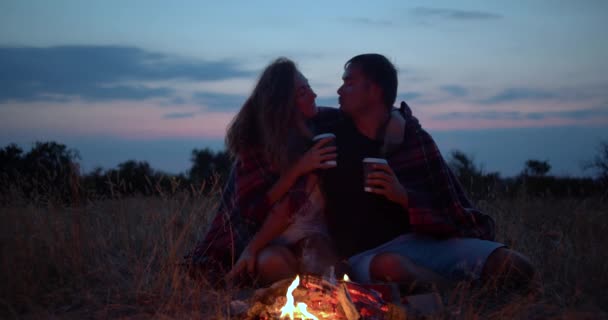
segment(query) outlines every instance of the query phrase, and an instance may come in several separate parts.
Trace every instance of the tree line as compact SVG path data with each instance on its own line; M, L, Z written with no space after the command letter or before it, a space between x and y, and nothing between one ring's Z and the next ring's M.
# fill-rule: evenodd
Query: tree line
M105 169L98 167L87 173L82 173L79 166L80 155L78 151L56 142L36 142L28 153L15 144L10 144L0 150L0 204L19 201L26 203L45 203L51 201L69 203L104 198L117 198L138 195L148 196L159 195L169 195L181 192L187 192L195 196L206 195L221 187L230 170L232 159L226 151L213 151L207 148L192 150L190 155L191 167L186 173L170 174L152 168L147 161L128 160L118 164L116 168Z
M472 157L460 151L452 151L448 158L448 163L469 195L476 200L488 199L498 197L532 196L537 197L575 197L604 196L608 195L608 143L601 141L597 156L583 164L584 169L594 171L594 177L563 177L550 175L551 165L548 160L529 159L524 163L521 172L513 177L503 177L497 172L485 172L481 165L476 164Z
M70 203L102 198L114 198L137 195L149 196L168 195L185 192L195 196L206 195L221 188L230 170L232 159L226 151L213 151L207 148L192 150L190 155L191 167L185 173L170 174L154 169L145 161L128 160L111 169L96 168L87 174L81 173L78 163L80 157L77 150L70 149L59 143L51 141L35 143L30 151L25 152L14 143L0 149L0 203L20 201L26 203L44 203L50 201L58 201ZM524 163L521 173L514 177L502 178L498 172L484 172L483 168L474 161L473 157L457 150L452 151L446 159L465 189L473 199L478 200L501 196L516 196L522 194L532 196L559 196L582 197L596 195L605 195L608 188L608 141L599 143L597 155L585 165L586 169L595 170L595 177L559 177L550 175L551 166L549 161L532 159Z

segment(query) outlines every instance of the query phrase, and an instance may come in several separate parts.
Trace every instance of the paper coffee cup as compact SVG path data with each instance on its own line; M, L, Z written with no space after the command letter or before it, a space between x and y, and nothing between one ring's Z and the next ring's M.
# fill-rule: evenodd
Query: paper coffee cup
M371 166L374 164L388 164L387 160L386 160L382 158L365 158L362 160L363 164L363 173L364 179L367 179L367 176L374 171L373 167ZM364 191L368 192L372 192L372 187L364 186Z
M332 133L322 133L317 135L312 138L313 144L322 139L329 138L334 138L329 142L324 146L336 146L336 142L335 140L336 136ZM330 161L325 161L324 164L327 164L335 166L338 164L335 160L328 160Z
M312 138L313 142L315 142L322 139L329 138L331 138L330 137L335 139L336 136L332 133L323 133L316 135Z

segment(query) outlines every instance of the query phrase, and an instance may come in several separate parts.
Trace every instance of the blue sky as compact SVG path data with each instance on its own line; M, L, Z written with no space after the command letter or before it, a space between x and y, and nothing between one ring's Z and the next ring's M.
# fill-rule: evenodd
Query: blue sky
M280 1L234 2L188 1L27 1L7 0L0 2L0 147L14 141L27 149L36 140L56 140L80 151L84 171L98 165L108 168L128 159L147 160L153 167L174 173L189 169L189 154L193 148L221 148L225 127L250 92L261 69L274 58L284 55L295 60L318 94L318 105L336 106L343 63L351 57L364 52L379 52L390 58L400 70L398 99L406 99L421 122L434 136L444 154L456 148L470 154L488 171L498 171L507 176L519 173L526 159L548 160L557 175L582 175L581 163L593 156L600 140L608 140L608 43L604 33L608 19L608 2L600 0L570 1L319 1L296 2Z

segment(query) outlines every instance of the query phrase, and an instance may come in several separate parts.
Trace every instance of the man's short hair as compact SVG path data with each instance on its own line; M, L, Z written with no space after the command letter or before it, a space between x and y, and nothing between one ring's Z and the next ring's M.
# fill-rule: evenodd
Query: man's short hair
M384 56L380 54L370 53L356 56L347 61L344 67L345 69L350 65L358 67L367 79L381 88L383 93L383 103L389 108L394 105L396 98L398 82L397 75L397 71L394 65Z

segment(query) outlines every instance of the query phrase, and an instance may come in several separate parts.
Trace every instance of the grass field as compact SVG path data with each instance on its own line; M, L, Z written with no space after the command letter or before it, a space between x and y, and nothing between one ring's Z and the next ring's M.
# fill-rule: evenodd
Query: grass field
M9 205L0 208L1 261L0 280L0 318L7 319L15 318L32 319L132 318L189 319L223 318L230 298L230 290L215 290L203 283L193 283L179 264L183 255L192 247L212 217L218 196L193 196L185 193L167 196L118 198L81 203L75 201L71 206ZM542 276L543 288L535 297L521 297L497 308L480 308L479 297L459 289L444 293L450 310L460 310L457 317L502 319L525 318L603 318L608 310L608 198L568 199L521 197L479 202L479 206L497 220L498 240L529 256Z

